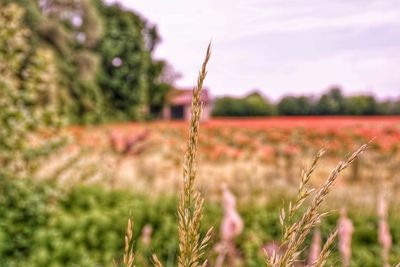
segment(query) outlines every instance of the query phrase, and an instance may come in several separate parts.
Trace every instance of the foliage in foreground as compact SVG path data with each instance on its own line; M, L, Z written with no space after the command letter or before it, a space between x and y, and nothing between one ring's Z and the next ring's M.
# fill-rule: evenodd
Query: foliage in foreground
M54 184L42 183L33 183L27 179L7 180L3 178L0 181L0 219L0 261L3 266L80 266L109 266L113 259L120 263L124 244L123 237L126 226L126 218L131 214L134 222L133 233L135 251L138 251L135 261L137 266L152 266L150 259L152 253L156 250L158 258L167 266L176 266L178 245L176 206L177 198L161 197L157 200L124 191L113 191L94 186L78 186L68 191L56 190ZM281 238L281 229L278 216L281 199L277 199L261 206L239 206L239 211L245 223L244 231L237 241L245 266L263 266L265 261L261 246ZM378 217L368 212L352 210L349 214L354 224L352 266L381 266L380 249L377 238ZM394 242L391 255L390 262L394 263L400 261L400 228L400 216L394 215L389 218ZM203 225L216 225L215 233L218 233L223 211L218 203L205 205ZM335 227L338 217L337 213L324 218L321 227L324 240L328 237L325 234ZM140 236L145 225L151 225L153 229L150 246L144 245ZM337 266L341 260L335 244L328 265ZM300 258L306 258L309 251L305 250ZM209 258L213 264L212 244ZM206 234L207 228L201 227L201 234ZM304 244L309 245L309 237Z

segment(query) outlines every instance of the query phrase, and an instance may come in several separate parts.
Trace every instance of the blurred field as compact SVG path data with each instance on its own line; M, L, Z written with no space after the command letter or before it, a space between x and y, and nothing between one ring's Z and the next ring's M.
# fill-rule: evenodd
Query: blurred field
M197 54L196 44L189 41L183 65L169 62L171 53L156 55L161 40L156 19L112 1L96 0L0 0L0 266L80 266L84 267L103 266L196 266L235 267L282 266L289 267L322 266L329 253L326 266L400 266L400 176L400 99L388 92L393 84L387 75L380 76L383 54L364 64L369 55L357 52L354 57L346 48L346 61L336 61L333 39L325 38L330 44L319 43L328 54L315 58L304 49L293 50L289 27L293 23L284 23L284 47L290 48L290 53L274 53L273 45L256 52L253 45L264 39L250 24L238 30L252 39L251 46L236 46L234 38L227 43L219 37L215 40L217 76L235 85L229 86L205 80L212 46L210 42L193 91L176 85L192 84L187 79L193 65L187 55ZM231 58L252 60L249 50L259 59L277 54L280 58L269 60L257 82L254 71L245 64L233 65L242 78L235 79L218 60L226 57L221 51L235 51ZM363 5L362 16L351 14L351 25L357 17L363 18L361 25L371 35L375 22L365 24L366 13L386 15L377 5ZM317 63L317 69L308 64L298 73L287 64L303 58ZM338 66L345 71L343 78L323 67L325 60L330 66ZM321 17L314 5L302 23ZM236 95L247 88L260 88L242 97L222 96L226 93ZM168 5L175 12L188 15L184 5ZM198 27L191 27L199 45L203 38ZM374 84L366 93L354 94L365 84ZM284 84L275 84L273 77L277 70L284 71L278 77ZM167 32L187 33L179 28L179 23L170 28ZM348 72L356 80L362 81L362 86L349 83ZM191 113L192 121L167 121L168 118L188 118ZM202 20L204 26L221 29L219 25ZM275 34L267 41L272 44L282 38ZM367 73L357 72L357 61L361 63ZM285 4L266 15L292 7ZM330 16L327 25L336 27L335 18ZM157 254L163 265L154 263L153 253ZM249 14L248 18L258 24L259 18ZM201 119L215 117L198 127ZM317 87L332 84L325 92ZM268 97L282 96L272 103ZM222 43L228 44L229 49L220 49ZM246 69L252 73L251 77L243 75ZM376 60L378 64L375 72L371 67ZM365 81L376 76L378 82ZM342 92L341 83L350 88ZM237 88L225 93L222 88ZM289 75L294 86L287 85Z
M201 189L209 199L219 199L221 182L226 182L241 201L263 202L274 196L295 194L299 182L301 169L308 163L319 149L325 147L328 151L311 182L315 186L325 179L337 162L360 145L373 139L371 147L341 178L332 197L339 197L343 203L371 206L380 190L388 190L387 194L398 189L400 180L398 174L400 155L400 116L378 117L283 117L234 119L218 118L202 124L199 140L199 157L198 182ZM182 121L167 122L160 121L148 123L128 123L86 127L69 127L63 131L73 140L68 147L40 171L45 176L58 170L64 164L76 164L73 172L62 172L59 178L62 183L71 184L83 180L89 183L98 183L118 188L128 188L133 191L145 193L155 196L161 194L176 195L181 184L181 164L186 143L187 123Z
M127 123L85 127L76 126L63 129L59 135L67 137L68 143L41 164L33 177L49 181L40 183L25 179L0 180L0 188L4 188L2 202L0 233L2 260L12 266L110 266L110 262L121 259L126 218L133 216L135 248L138 253L137 266L151 266L150 257L155 250L165 266L176 266L178 246L177 223L177 196L182 183L182 163L187 134L187 122L179 121L171 122L159 121L147 123ZM337 225L340 208L347 208L354 226L351 266L382 266L381 247L378 235L380 222L376 211L378 195L384 193L389 205L388 226L393 239L389 262L395 264L400 261L399 198L396 193L399 189L400 133L400 117L280 117L282 118L215 119L201 125L199 140L198 171L197 182L207 201L201 232L203 236L210 225L216 230L206 255L213 265L218 255L216 247L220 240L221 222L224 213L221 203L221 187L225 182L238 199L237 209L244 222L243 232L234 240L238 250L239 266L261 266L266 262L262 248L280 241L282 230L279 220L279 209L296 195L302 167L308 164L320 147L326 147L328 151L319 164L309 184L319 186L338 162L360 145L373 139L370 148L340 176L322 211L332 211L320 224L323 241ZM340 266L341 258L337 240L327 266ZM150 227L153 231L150 245L143 242L143 232ZM53 134L43 132L35 142L46 142ZM306 248L301 253L301 260L309 258L310 250ZM305 242L305 248L312 242L310 235Z

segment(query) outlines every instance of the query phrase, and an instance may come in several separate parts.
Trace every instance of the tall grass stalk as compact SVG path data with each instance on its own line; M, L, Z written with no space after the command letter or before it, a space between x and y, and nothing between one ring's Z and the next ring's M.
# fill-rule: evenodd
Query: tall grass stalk
M325 153L325 149L321 149L315 156L311 164L307 169L303 169L301 175L301 179L296 199L294 203L290 202L289 203L288 211L286 216L285 208L282 209L279 216L283 231L284 235L283 238L282 243L286 243L291 237L294 232L295 228L295 224L291 224L293 217L300 208L304 202L315 189L307 188L308 184L313 173L316 168L318 163L320 159Z
M179 251L178 262L180 267L191 267L204 266L206 262L201 263L201 259L204 255L204 250L211 236L211 228L203 239L200 236L200 225L203 215L203 206L204 200L198 191L194 188L194 184L197 170L196 161L199 127L200 120L202 109L201 96L203 85L207 72L206 67L211 55L211 44L209 44L203 64L198 76L197 85L193 90L191 112L191 117L189 127L189 135L186 153L185 154L183 168L183 190L180 196L178 211Z
M200 227L203 214L203 208L204 200L198 191L194 188L194 184L197 170L196 161L198 138L200 120L202 109L201 95L204 81L206 77L207 73L206 67L211 55L211 42L208 46L205 58L197 80L197 85L193 90L191 112L191 116L189 126L189 135L186 152L184 157L183 170L183 189L180 196L178 207L178 220L179 246L178 265L181 267L195 267L206 266L207 261L201 262L206 247L211 237L212 229L211 227L203 238L200 237ZM132 225L129 218L128 225L125 237L125 242L124 265L127 267L133 267L134 255L132 247ZM152 254L152 260L154 267L161 267L163 266L156 254Z
M131 219L129 217L125 236L125 242L124 253L123 262L125 267L133 267L135 256L133 250L133 227Z
M162 263L160 261L155 253L152 255L152 262L155 267L163 267Z
M312 263L310 267L321 267L325 266L326 261L330 254L331 250L331 248L335 240L337 235L338 235L338 231L336 229L334 232L330 234L321 251L316 261L317 262Z
M368 145L364 144L345 160L338 163L338 164L332 171L323 185L319 188L310 204L299 221L295 222L289 226L284 228L284 233L282 245L285 249L284 255L278 255L277 253L273 253L270 257L267 254L267 266L282 267L293 266L298 259L301 252L301 247L310 231L321 222L321 218L327 213L320 213L318 210L331 190L339 174L345 169L362 153L367 149ZM305 187L304 184L308 182L309 178L306 174L302 179L299 192L300 196L302 191L309 192ZM319 157L322 157L321 153L318 153L313 163L310 168L306 173L311 175L313 169L314 169ZM300 201L300 205L296 205L295 211L299 208L305 197L298 197L296 203ZM333 234L325 246L330 247L330 243L332 243L336 234ZM281 211L280 220L281 218L281 223L285 221L285 213ZM292 210L291 203L288 211ZM311 193L306 193L305 195L309 195Z

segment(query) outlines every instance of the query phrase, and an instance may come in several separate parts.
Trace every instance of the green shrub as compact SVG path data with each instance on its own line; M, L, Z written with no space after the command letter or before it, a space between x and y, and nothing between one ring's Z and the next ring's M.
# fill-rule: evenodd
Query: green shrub
M162 197L155 199L125 191L113 191L93 186L77 186L68 191L59 190L54 184L42 183L34 183L27 179L0 179L0 262L5 266L110 266L114 260L120 262L122 255L124 242L123 238L126 226L126 220L131 214L134 224L135 251L139 252L136 260L137 266L150 266L149 258L153 252L157 252L160 259L167 266L176 266L176 258L178 246L177 229L176 198ZM266 262L260 247L272 241L280 240L281 232L278 215L279 200L264 206L239 206L239 211L245 223L244 231L237 241L237 245L241 252L245 266L261 266ZM359 212L350 213L354 226L352 266L380 266L380 247L377 241L377 217ZM214 237L208 252L213 259L213 245L219 240L219 227L222 217L222 210L219 204L213 203L205 207L202 234L206 232L208 226L215 226ZM391 263L399 262L400 248L400 232L397 227L400 223L400 217L391 215L390 221L393 238L393 246L391 256ZM321 232L325 241L328 232L336 226L338 215L334 213L322 221ZM150 247L144 246L140 239L141 232L146 223L154 228ZM340 257L336 245L327 265L340 265ZM308 251L304 250L302 258L307 258ZM312 237L308 237L305 245L309 244Z
M3 210L4 214L15 217L14 213L24 214L24 218L18 221L18 225L12 220L3 221L0 233L1 239L11 240L16 231L20 231L19 235L24 237L22 245L8 242L7 253L1 253L0 258L1 262L10 262L17 257L20 263L29 263L29 266L108 266L114 259L118 262L122 255L124 242L123 238L126 226L126 218L132 215L134 219L134 227L135 249L141 252L138 260L141 266L149 266L150 255L155 251L160 251L159 257L169 266L175 265L178 245L177 234L177 219L176 212L177 200L173 198L161 198L157 200L153 200L122 191L111 191L98 187L77 187L61 195L54 210L49 213L48 199L46 199L42 189L32 186L32 183L25 183L19 193L3 197L8 199L9 205ZM146 248L140 241L141 231L146 224L152 225L154 232L150 248ZM206 224L215 224L220 221L219 210L214 207L206 208L207 214L215 214L206 219ZM17 180L18 184L24 180ZM202 229L204 234L207 229ZM16 206L11 204L16 202Z
M38 229L45 228L48 222L52 205L52 190L48 186L41 184L36 184L27 179L11 179L0 176L0 256L1 262L6 265L16 262L29 256L35 248L34 243L34 235Z

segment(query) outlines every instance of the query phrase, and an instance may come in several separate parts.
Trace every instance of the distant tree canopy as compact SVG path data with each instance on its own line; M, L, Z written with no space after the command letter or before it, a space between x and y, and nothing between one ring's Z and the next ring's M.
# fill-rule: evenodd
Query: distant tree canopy
M276 112L275 107L264 98L260 94L255 92L250 94L243 98L224 97L216 100L213 110L213 115L218 116L259 116L274 115Z
M166 62L155 60L152 55L154 49L160 40L156 27L151 25L143 18L134 12L125 10L117 4L108 5L99 0L0 0L0 6L2 10L11 3L17 4L22 12L17 12L23 25L29 32L29 38L26 42L27 56L27 61L39 51L48 51L54 59L54 86L60 103L58 111L62 113L73 123L92 123L110 120L144 119L159 112L161 108L166 92L170 89L170 85L163 77L167 66ZM12 9L5 9L9 12L16 12ZM21 80L24 75L17 75ZM7 17L14 14L3 14Z
M222 97L215 100L213 115L218 116L252 116L275 115L288 116L327 115L400 115L400 99L388 101L379 101L370 95L356 95L347 97L343 95L341 89L337 87L333 87L325 93L317 98L309 96L284 96L278 103L274 104L267 100L257 93L241 98Z
M313 113L313 106L312 99L309 97L304 96L298 97L291 96L287 96L283 98L282 98L280 102L277 105L278 114L283 115L312 115Z

